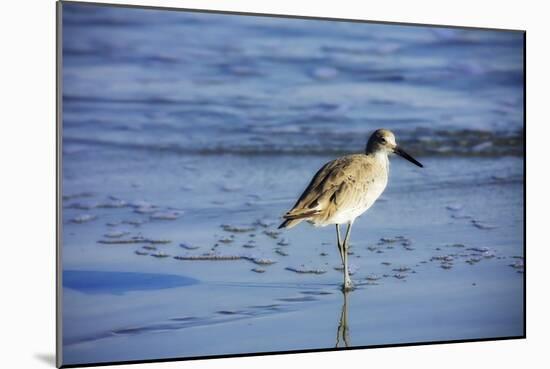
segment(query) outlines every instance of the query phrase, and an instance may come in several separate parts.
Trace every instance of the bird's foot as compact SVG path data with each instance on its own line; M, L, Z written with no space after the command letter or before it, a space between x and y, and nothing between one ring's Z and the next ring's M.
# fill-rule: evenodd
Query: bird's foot
M343 285L342 286L342 291L344 292L348 292L353 290L354 288L354 286L351 280L352 279L346 279Z

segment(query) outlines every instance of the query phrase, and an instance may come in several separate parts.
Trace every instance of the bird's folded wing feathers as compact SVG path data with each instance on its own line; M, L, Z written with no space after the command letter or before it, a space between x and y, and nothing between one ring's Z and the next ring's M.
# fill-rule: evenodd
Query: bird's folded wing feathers
M351 158L345 157L328 163L319 170L310 183L296 204L284 217L290 217L305 213L309 213L313 210L324 211L336 205L340 207L349 202L351 205L358 200L360 193L357 186L359 166L352 165Z

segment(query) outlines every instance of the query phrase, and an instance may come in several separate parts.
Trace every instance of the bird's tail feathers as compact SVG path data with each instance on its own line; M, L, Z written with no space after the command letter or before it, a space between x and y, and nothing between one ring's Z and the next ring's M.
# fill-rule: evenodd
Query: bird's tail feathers
M285 228L292 228L303 220L305 220L310 217L320 212L317 210L311 210L309 211L298 213L292 213L288 212L282 217L286 219L285 220L278 228L278 229Z
M290 220L292 219L287 219L281 223L278 228L279 229L287 228L291 228L295 226L300 223L303 219L298 219Z

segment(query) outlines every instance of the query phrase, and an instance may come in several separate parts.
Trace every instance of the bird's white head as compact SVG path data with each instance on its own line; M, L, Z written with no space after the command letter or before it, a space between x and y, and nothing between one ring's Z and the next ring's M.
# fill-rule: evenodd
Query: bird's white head
M366 149L366 154L375 154L382 153L387 155L392 154L396 154L404 158L418 166L423 168L423 165L407 153L401 148L397 145L396 141L395 136L390 130L384 129L378 129L371 135L368 141Z
M392 132L386 129L379 129L373 132L368 141L366 149L367 153L376 153L381 152L389 154L393 153L394 149L397 145L396 143L395 136Z

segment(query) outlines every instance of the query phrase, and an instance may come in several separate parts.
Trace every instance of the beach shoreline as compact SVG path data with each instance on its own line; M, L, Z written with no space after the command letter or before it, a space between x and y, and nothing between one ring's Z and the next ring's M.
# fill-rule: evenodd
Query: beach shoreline
M286 157L251 158L231 155L217 158L168 156L161 154L163 165L155 155L129 153L128 159L104 165L89 173L86 186L79 177L65 180L63 269L171 274L198 280L194 286L140 291L90 293L64 286L65 363L146 359L155 352L156 357L179 357L333 347L342 307L341 275L332 227L315 228L305 224L285 232L276 231L279 217L308 182L306 174L326 158L301 158L288 170ZM429 175L393 157L389 189L375 206L355 223L350 257L352 277L358 288L349 294L349 324L353 346L522 335L523 293L522 195L522 159L509 157L496 159L421 158ZM229 337L238 330L240 339L208 344L207 336ZM278 341L283 329L293 330L294 339L283 344ZM127 161L140 163L132 171ZM95 305L119 307L96 310ZM293 329L298 324L303 328L298 335ZM88 326L96 318L105 322ZM133 346L119 350L125 341ZM69 191L80 188L80 196ZM108 348L116 343L117 353ZM143 168L151 168L145 178Z

